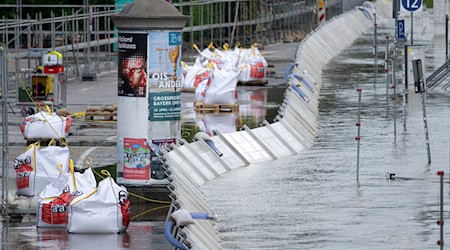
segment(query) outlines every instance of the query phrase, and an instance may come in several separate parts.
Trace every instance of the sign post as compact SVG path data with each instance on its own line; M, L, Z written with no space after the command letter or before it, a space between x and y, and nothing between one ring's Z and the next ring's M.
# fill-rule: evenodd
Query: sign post
M413 12L418 11L422 6L422 0L402 0L402 5L404 9L410 12L411 12L411 45L413 45Z
M426 105L424 91L425 93L425 84L423 74L423 68L421 59L416 59L418 60L413 60L412 66L413 64L414 79L415 93L420 93L421 95L422 100L423 118L424 123L425 139L427 150L428 165L429 164L431 164L431 157L428 130L426 111Z

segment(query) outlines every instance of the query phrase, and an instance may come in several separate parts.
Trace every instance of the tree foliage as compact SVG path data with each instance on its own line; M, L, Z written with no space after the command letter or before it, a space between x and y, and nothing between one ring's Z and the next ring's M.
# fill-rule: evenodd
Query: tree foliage
M42 6L49 5L80 5L80 8L84 4L84 0L22 0L22 5L38 5ZM60 15L61 9L37 8L22 8L22 12L23 14L22 18L26 18L28 13L34 19L35 14L41 12L44 18L46 17L50 17L50 13L53 9L56 15ZM8 19L14 18L16 11L16 7L12 7L8 8L0 8L0 17L4 17ZM86 2L90 5L114 5L116 0L89 0ZM1 4L6 4L15 5L17 2L17 0L3 0ZM71 14L71 10L67 9L66 12Z

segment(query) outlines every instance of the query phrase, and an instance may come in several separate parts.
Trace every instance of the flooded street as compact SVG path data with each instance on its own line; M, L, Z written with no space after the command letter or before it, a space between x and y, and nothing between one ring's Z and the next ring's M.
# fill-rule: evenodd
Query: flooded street
M420 95L414 94L413 86L410 86L407 108L406 127L403 127L403 99L399 97L397 108L397 136L394 138L394 125L393 102L386 103L386 85L382 65L383 52L379 50L380 75L374 88L372 76L372 31L368 31L362 38L332 61L324 71L319 110L320 116L316 141L313 147L296 155L235 170L202 186L212 210L218 212L220 236L226 249L381 249L436 249L439 238L439 226L435 223L439 218L439 187L437 171L444 170L447 174L449 170L450 94L439 87L427 94L427 111L432 163L428 166ZM414 44L426 46L427 71L438 67L445 61L442 36L430 40L418 35ZM355 88L363 88L362 99L360 186L356 182L356 129L358 95ZM386 180L387 172L403 177L415 178L411 180ZM444 221L449 219L448 207L450 196L446 195ZM449 226L445 226L445 238L449 238ZM397 93L402 93L403 87L398 83ZM449 194L448 183L445 187L445 193ZM392 32L386 28L380 32Z

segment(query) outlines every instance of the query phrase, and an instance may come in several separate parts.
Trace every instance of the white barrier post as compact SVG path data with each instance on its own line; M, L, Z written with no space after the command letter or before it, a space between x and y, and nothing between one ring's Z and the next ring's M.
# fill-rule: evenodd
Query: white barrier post
M440 218L437 222L437 223L440 227L440 239L437 243L440 247L441 250L445 249L444 248L444 219L443 215L444 207L443 208L444 204L443 198L444 196L444 171L438 171L437 174L440 178Z
M391 61L392 65L392 84L393 94L391 98L394 104L393 112L394 120L394 140L396 140L396 130L397 112L397 100L396 85L396 81L395 70L394 69L396 65L394 60ZM394 46L394 58L396 57L395 52L396 48Z
M357 136L355 139L357 142L357 163L356 180L359 185L359 174L360 156L360 135L361 119L360 115L361 115L360 109L361 101L361 95L362 89L360 88L357 89L358 95L358 110L357 114L358 116L356 125L357 129Z
M376 13L373 14L374 18L374 39L373 46L374 64L373 68L374 72L374 82L373 80L374 88L376 85L378 70L378 63L377 46L377 24Z

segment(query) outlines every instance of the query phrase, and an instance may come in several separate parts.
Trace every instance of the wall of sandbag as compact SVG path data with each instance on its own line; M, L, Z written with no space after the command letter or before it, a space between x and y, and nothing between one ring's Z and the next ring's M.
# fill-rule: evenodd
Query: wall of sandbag
M183 140L181 145L172 145L170 150L161 148L161 155L167 170L171 183L169 187L172 192L173 205L169 213L180 207L191 212L200 212L209 213L210 210L199 187L206 182L233 169L264 161L276 160L281 157L297 154L314 143L317 126L319 95L321 84L322 69L330 60L352 44L362 33L373 26L371 3L363 9L354 9L330 20L323 24L307 35L299 45L296 58L297 65L292 67L284 99L274 123L263 122L259 128L251 129L245 125L237 132L223 134L219 131L215 131L215 136L208 138L201 136L196 136L197 140L191 143ZM202 220L173 232L179 241L195 249L220 249L220 240L212 221ZM391 12L390 3L386 1L377 1L375 4L378 23L389 18ZM213 149L206 140L212 141L222 156Z

